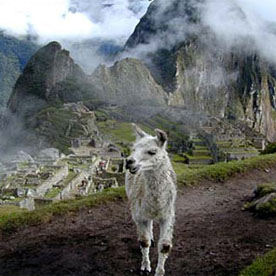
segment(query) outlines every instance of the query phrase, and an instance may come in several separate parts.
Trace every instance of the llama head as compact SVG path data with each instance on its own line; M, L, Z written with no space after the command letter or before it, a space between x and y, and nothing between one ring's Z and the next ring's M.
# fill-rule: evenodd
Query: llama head
M165 132L161 130L157 129L155 130L156 136L152 136L148 134L142 130L137 126L133 124L136 135L136 141L133 146L131 155L127 159L126 169L129 169L130 173L134 174L138 172L138 171L155 170L166 160L167 156L166 148L167 144L167 136Z

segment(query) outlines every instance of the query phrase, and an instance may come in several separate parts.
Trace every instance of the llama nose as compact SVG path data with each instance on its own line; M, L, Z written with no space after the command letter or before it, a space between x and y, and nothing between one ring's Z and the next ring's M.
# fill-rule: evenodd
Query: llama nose
M135 163L135 160L132 158L128 159L126 161L126 169L129 169L131 166L132 165Z

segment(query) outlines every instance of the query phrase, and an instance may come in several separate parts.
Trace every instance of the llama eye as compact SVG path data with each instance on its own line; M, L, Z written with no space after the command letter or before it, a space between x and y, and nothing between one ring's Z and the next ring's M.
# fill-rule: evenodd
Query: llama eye
M152 150L148 151L148 154L151 155L155 155L156 153L156 151Z

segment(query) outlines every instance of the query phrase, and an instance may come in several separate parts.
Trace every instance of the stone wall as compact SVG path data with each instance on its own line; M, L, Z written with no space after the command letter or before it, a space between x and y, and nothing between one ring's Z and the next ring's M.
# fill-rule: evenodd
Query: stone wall
M87 172L81 171L83 172L79 173L76 177L75 176L72 180L54 199L55 200L61 200L74 198L74 196L78 191L78 185L81 184L82 180L83 180L89 176Z
M68 176L68 167L66 166L62 167L54 167L58 169L53 176L50 177L42 184L36 189L36 191L40 196L44 196L47 191L48 190L52 188L55 184L64 179Z
M34 198L32 198L28 197L30 198L26 198L19 202L19 207L22 208L28 209L30 211L35 209L35 205Z

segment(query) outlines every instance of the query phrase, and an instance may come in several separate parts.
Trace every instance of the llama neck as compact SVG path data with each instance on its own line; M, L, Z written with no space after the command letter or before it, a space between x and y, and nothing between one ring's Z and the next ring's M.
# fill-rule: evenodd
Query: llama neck
M159 189L161 188L165 178L167 178L167 174L168 172L171 168L171 166L169 158L167 157L166 159L165 157L161 164L154 169L153 169L145 171L144 172L145 177L147 181L147 185L146 185L151 191L154 187L155 189Z

